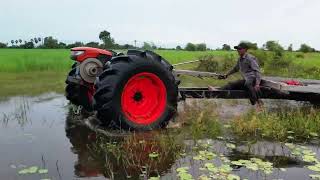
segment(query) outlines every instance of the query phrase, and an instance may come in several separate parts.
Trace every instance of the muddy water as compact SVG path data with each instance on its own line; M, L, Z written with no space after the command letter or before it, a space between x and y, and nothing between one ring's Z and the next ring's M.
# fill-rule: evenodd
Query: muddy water
M114 179L148 179L148 177L161 175L161 179L178 179L177 169L181 167L189 167L188 172L196 179L202 175L210 177L211 173L203 168L206 163L213 163L219 166L226 163L223 159L230 161L247 160L254 157L273 163L273 172L267 175L260 171L253 171L241 166L232 166L233 170L229 173L238 175L242 178L257 179L309 179L309 174L318 174L306 168L310 163L305 162L300 158L293 155L288 147L282 143L272 142L232 142L232 140L191 139L186 136L182 138L172 130L165 130L131 134L127 134L117 137L118 132L111 132L112 137L94 131L88 128L83 122L90 122L85 118L74 115L73 110L69 106L63 95L59 94L47 94L36 97L15 97L0 101L0 179L10 180L15 179L86 179L90 177L94 179L103 179L107 178ZM220 115L222 119L229 119L253 108L245 100L237 101L221 101L213 100L217 107L221 108ZM267 101L266 106L270 111L275 110L279 106L292 105L299 106L303 105L290 101ZM19 174L19 171L32 166L48 170L48 173L39 173ZM217 156L212 159L199 160L195 158L200 150L213 153ZM318 159L320 152L318 145L304 145L315 153ZM235 144L236 148L227 147L229 142ZM183 103L178 107L183 111ZM186 103L195 103L188 100Z

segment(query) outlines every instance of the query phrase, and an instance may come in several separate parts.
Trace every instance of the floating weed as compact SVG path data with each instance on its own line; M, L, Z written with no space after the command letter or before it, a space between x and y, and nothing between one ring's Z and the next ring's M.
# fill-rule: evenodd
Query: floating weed
M201 175L199 178L199 180L211 180L211 178L210 178L205 175Z
M155 158L159 157L159 154L155 152L153 152L149 154L149 158Z
M184 151L183 153L180 153L180 156L184 156L183 157L187 155Z
M27 174L33 174L37 172L38 168L37 166L31 166L31 167L23 169L18 172L18 174L22 175Z
M287 139L294 139L294 137L292 136L287 136Z
M227 147L231 149L235 149L236 147L236 145L231 143L227 143L226 146Z
M193 180L193 179L192 175L188 173L189 168L187 167L181 167L176 170L178 173L178 177L182 180Z
M310 132L310 136L317 137L318 137L318 134L314 132Z
M147 180L160 180L160 176L156 176L158 177L151 177Z
M231 125L227 124L225 124L224 127L227 128L231 128Z
M232 174L230 174L227 176L227 180L240 180L240 177L239 176Z
M225 138L221 136L217 136L216 138L220 140L223 140Z
M287 171L285 168L280 168L280 171L284 172Z

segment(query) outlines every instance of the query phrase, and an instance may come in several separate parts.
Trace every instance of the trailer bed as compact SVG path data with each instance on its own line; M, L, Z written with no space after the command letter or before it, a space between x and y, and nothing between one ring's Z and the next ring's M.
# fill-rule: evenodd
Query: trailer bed
M266 99L284 99L300 101L308 101L315 104L320 104L320 80L309 80L301 79L297 80L304 85L289 85L283 82L287 80L292 80L289 78L267 77L264 77L261 82L261 98ZM244 99L248 98L248 93L243 90L225 90L217 88L211 91L208 87L180 87L179 92L181 96L181 99L192 98L212 98L235 99Z

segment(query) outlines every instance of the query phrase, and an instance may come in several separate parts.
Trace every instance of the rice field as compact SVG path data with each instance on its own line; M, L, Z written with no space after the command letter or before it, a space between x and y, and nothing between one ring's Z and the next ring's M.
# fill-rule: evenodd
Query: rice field
M70 55L70 51L66 49L0 49L0 72L10 72L14 73L42 71L63 72L67 72L73 62L69 57ZM230 54L236 55L236 51L193 51L195 52L188 51L166 50L156 50L156 52L173 64L182 62L195 60L202 56L206 55L223 56ZM320 66L320 53L308 53L304 55L303 59L298 57L294 59L295 63L304 67Z

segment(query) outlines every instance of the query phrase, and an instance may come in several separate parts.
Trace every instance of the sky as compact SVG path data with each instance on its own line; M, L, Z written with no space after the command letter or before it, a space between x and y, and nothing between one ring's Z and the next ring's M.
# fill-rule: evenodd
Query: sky
M52 36L63 42L71 43L77 41L87 42L92 41L99 41L98 34L104 30L108 30L117 43L123 44L127 43L134 44L134 39L141 45L144 41L152 42L163 47L175 47L179 45L184 46L187 42L198 43L206 43L209 48L220 48L224 43L232 45L238 44L242 40L256 42L261 47L267 40L274 40L286 47L292 43L296 50L302 42L320 50L320 0L314 0L199 0L82 0L0 0L0 42L9 42L13 39L19 39L28 40L34 37L41 37Z

